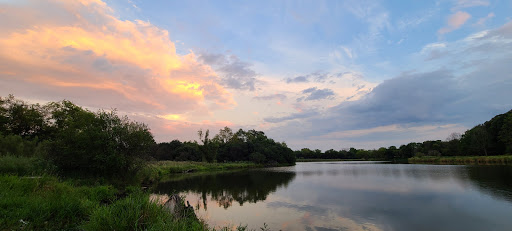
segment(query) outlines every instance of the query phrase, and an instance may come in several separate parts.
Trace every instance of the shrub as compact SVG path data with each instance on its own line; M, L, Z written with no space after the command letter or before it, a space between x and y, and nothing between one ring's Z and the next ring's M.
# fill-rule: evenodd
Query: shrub
M55 122L54 125L56 131L54 141L50 143L48 153L49 157L62 172L67 173L77 173L81 175L88 175L121 178L128 178L132 176L143 167L145 159L151 147L154 143L153 137L146 125L139 123L130 121L127 117L121 117L117 116L116 111L108 112L101 111L97 113L90 112L67 101L52 104L53 109L52 117Z

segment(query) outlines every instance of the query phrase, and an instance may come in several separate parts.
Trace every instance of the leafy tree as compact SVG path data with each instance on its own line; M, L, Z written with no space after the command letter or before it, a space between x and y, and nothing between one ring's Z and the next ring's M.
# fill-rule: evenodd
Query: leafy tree
M256 163L257 163L261 164L265 162L266 158L266 156L258 152L252 152L254 153L250 154L250 160Z
M108 112L102 111L94 113L75 105L68 101L51 104L53 127L56 132L54 140L50 145L49 152L49 157L63 172L70 173L77 173L83 175L92 175L123 178L127 177L136 172L143 166L143 161L147 156L150 148L154 143L153 137L148 128L145 124L130 121L127 117L121 117L117 116L116 111Z
M215 134L214 140L218 142L223 144L227 143L232 139L234 135L231 128L230 128L226 126L222 130L221 128L219 132L216 136Z
M466 131L462 138L463 143L466 151L471 154L480 155L483 153L487 156L488 154L488 149L490 145L490 138L488 133L484 125L481 124L476 126L470 130Z
M201 150L203 154L202 157L202 161L205 162L215 162L217 159L217 153L218 145L215 141L210 139L209 136L209 130L207 130L203 133L202 129L198 131L198 135L201 142L202 141L203 145L201 146Z
M504 119L503 124L499 132L499 141L503 143L505 147L505 152L510 154L511 152L512 154L512 111L509 111Z
M43 138L45 129L46 127L44 109L38 104L28 104L21 100L15 99L13 95L9 95L8 97L2 98L0 96L0 132L7 135L18 135L24 138L28 138L32 139L38 137Z

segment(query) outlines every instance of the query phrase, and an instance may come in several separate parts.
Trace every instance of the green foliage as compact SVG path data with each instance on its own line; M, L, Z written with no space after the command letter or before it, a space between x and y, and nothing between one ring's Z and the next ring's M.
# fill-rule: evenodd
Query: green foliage
M376 150L366 150L362 149L358 150L354 149L337 151L332 149L328 150L323 153L318 150L313 151L309 149L305 148L295 152L298 159L354 159L377 160L386 160L407 159L413 157L440 157L449 156L472 155L476 156L499 155L508 154L512 153L512 110L506 113L498 115L483 124L478 125L467 131L462 135L453 132L445 141L435 140L425 141L421 143L417 143L413 142L406 145L402 145L398 148L392 146L388 148L382 147Z
M499 141L503 143L505 147L505 152L511 154L512 154L512 113L510 112L508 113L507 113L504 119L503 124L500 131L499 132L499 138L498 136Z
M63 172L90 175L112 177L127 177L131 176L143 167L143 161L149 152L150 148L154 143L153 138L146 125L131 121L126 117L119 118L115 111L109 112L101 111L97 113L90 112L75 105L68 101L52 104L52 118L55 122L54 124L56 132L54 141L50 145L48 156Z
M61 182L54 177L36 177L32 178L0 175L0 230L208 230L207 226L192 216L175 218L162 206L149 201L149 195L142 193L137 189L123 198L118 198L119 193L114 187L106 185L102 186L78 186L68 182Z
M133 177L143 166L154 143L153 137L146 125L131 121L126 117L119 117L115 110L110 112L103 111L91 112L76 105L69 101L54 102L43 106L36 104L28 104L11 96L0 98L0 155L5 155L31 157L35 156L39 158L51 160L61 173L84 176L97 176L120 179ZM26 167L10 165L18 172Z
M115 190L109 186L83 187L78 187L65 182L59 182L55 177L47 177L33 178L10 176L0 176L0 229L5 230L16 230L20 229L27 230L78 230L78 225L87 218L89 214L101 203L110 201L115 199Z
M420 156L407 159L409 163L414 163L437 164L467 164L490 165L508 165L512 164L512 156L504 155L500 156L462 156L442 157L428 156L420 157Z
M265 155L262 154L258 152L255 152L250 155L250 159L252 162L259 163L259 164L264 163L266 159Z
M0 97L0 133L7 135L18 135L23 137L32 139L37 137L42 138L46 138L46 126L45 119L46 113L45 109L38 104L28 104L21 100L15 99L13 95L4 98Z
M159 143L152 154L153 158L160 160L195 161L214 162L252 161L259 164L272 165L291 165L295 163L295 153L284 143L276 142L266 136L263 132L254 130L245 131L241 129L234 134L230 128L226 127L219 131L219 134L215 135L213 139L210 139L210 134L209 130L203 131L199 129L198 135L202 145L196 144L198 143L173 141L170 143Z
M40 142L37 138L30 140L22 137L18 135L4 135L6 136L0 134L0 156L6 155L19 156L29 157L33 156L37 156L41 157L46 155L46 149L49 141L44 141Z
M37 176L45 174L49 174L56 171L56 167L51 164L51 163L40 158L32 157L25 157L6 155L4 156L0 156L0 173L5 174L17 175L22 176Z
M92 213L88 222L81 227L85 230L106 231L115 230L119 231L144 230L207 230L206 224L200 223L194 216L175 218L164 206L150 202L149 195L140 192L136 192L126 197L117 201L110 205L101 207L97 209Z
M208 172L221 171L241 169L246 169L258 167L262 166L251 162L240 162L218 163L213 163L190 161L156 161L149 163L149 167L157 172L159 176L164 176L175 173L200 172Z

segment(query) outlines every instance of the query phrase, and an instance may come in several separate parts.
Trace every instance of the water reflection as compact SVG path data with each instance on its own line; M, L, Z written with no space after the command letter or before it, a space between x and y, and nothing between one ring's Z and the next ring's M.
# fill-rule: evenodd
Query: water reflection
M194 176L179 180L171 180L164 182L160 182L155 190L160 193L189 192L200 194L204 209L208 209L208 196L213 200L217 201L219 205L226 209L232 205L234 200L242 206L245 202L254 203L265 200L270 193L275 192L278 187L286 187L291 180L295 177L295 172L263 171L244 171L240 172L236 172L216 174L211 174Z
M478 187L483 193L489 194L499 199L503 199L512 202L512 166L471 166L467 168L468 176L472 183Z
M181 191L192 202L197 201L196 212L214 226L234 224L248 224L249 228L257 229L265 223L273 230L451 230L512 230L512 218L512 166L465 166L389 164L366 162L331 162L329 163L299 163L294 167L269 169L264 171L258 170L236 173L199 176L178 181L166 182L159 185L158 190L164 192Z

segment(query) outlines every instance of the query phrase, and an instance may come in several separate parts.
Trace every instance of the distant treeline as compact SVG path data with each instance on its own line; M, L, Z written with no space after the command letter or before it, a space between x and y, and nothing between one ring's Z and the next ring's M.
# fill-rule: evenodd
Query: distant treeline
M223 162L246 161L250 161L261 164L274 165L291 164L295 164L295 156L293 151L284 143L276 142L272 139L268 138L262 131L251 130L245 131L241 129L234 133L228 126L218 131L220 132L211 139L209 138L209 130L204 131L198 131L198 135L202 144L202 146L196 142L182 142L178 140L160 143L156 146L151 156L157 160L194 161Z
M486 122L476 126L468 130L463 134L453 133L445 140L425 141L421 143L417 143L413 142L399 147L393 146L387 148L383 147L375 150L370 150L350 148L349 150L341 150L339 151L331 149L324 152L320 150L313 150L306 148L294 152L298 159L351 159L380 160L405 159L413 157L432 156L482 156L512 154L512 110L506 113L498 115Z

